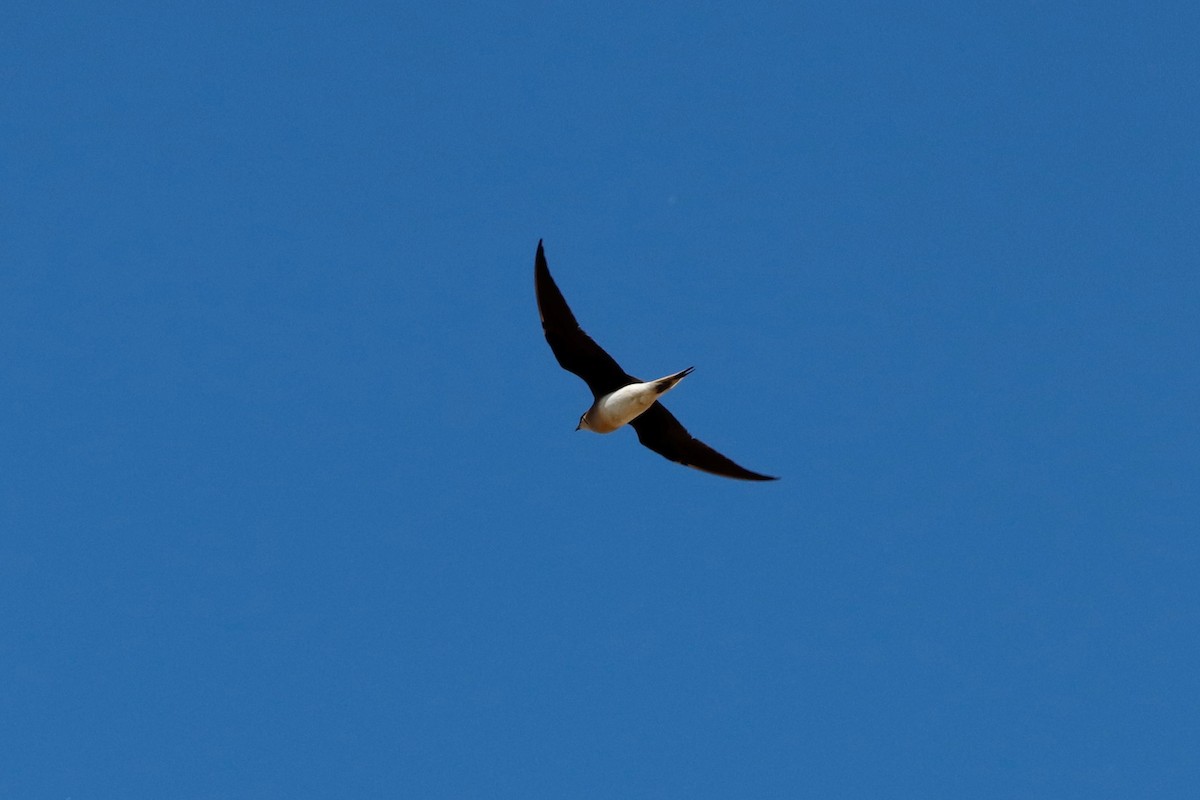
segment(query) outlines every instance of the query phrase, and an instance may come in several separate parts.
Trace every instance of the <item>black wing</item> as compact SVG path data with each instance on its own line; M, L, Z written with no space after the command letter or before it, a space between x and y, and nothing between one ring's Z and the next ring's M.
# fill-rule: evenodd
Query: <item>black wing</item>
M746 480L765 481L779 479L750 471L740 466L690 435L678 420L659 402L655 402L649 409L629 423L636 429L640 443L672 461L717 475Z
M538 308L546 339L561 366L584 380L596 398L639 380L624 372L614 359L610 356L581 329L549 272L541 240L539 242L535 262L535 285Z

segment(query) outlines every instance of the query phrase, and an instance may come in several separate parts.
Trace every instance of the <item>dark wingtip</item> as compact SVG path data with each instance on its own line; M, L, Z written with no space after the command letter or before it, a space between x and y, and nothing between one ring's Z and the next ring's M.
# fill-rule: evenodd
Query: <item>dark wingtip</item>
M735 474L729 473L730 477L734 477L747 480L764 482L781 480L778 476L772 476L754 472L738 465L733 465L738 468L739 472Z
M777 481L781 478L774 476L770 476L752 472L743 468L741 472L719 472L713 473L722 476L746 481L763 482Z

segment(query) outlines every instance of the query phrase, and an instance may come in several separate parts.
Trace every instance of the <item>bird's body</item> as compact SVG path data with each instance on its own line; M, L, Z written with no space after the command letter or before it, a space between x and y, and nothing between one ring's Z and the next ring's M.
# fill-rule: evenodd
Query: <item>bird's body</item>
M675 387L681 379L689 374L694 368L690 367L680 372L654 381L631 383L598 398L581 418L577 430L587 430L602 434L611 433L631 422L651 407L658 398Z
M589 430L599 433L610 433L628 424L636 430L640 442L646 447L675 462L718 475L746 480L767 481L777 479L745 469L693 437L657 399L693 371L693 367L653 381L644 382L624 371L617 362L581 329L549 272L542 244L539 240L535 261L535 285L538 309L546 339L560 365L583 379L592 391L594 402L581 418L576 430Z

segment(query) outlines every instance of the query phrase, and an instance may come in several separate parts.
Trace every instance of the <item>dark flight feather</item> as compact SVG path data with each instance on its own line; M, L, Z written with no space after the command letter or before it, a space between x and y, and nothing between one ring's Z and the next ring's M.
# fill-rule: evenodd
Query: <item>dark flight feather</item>
M535 262L535 286L539 313L546 339L561 367L585 380L596 399L629 384L641 382L636 378L629 375L594 341L580 327L548 270L542 243L539 241Z
M778 478L753 472L742 467L689 434L685 427L659 402L655 402L650 408L629 423L637 432L639 440L643 445L670 460L687 466L717 475L747 480L762 481L777 480Z

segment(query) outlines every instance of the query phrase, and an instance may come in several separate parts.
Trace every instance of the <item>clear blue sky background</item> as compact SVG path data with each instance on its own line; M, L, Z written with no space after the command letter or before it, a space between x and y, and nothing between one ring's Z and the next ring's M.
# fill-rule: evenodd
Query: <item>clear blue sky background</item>
M7 798L1066 798L1193 797L1200 782L1200 367L1200 10L1195 3L605 3L251 4L9 4L0 15L0 412L0 796ZM675 466L639 446L631 430L604 437L571 431L591 398L582 382L558 368L538 328L532 285L533 250L544 236L552 270L584 326L634 374L654 376L697 365L667 404L693 432L748 467L784 477L775 485L732 482Z

